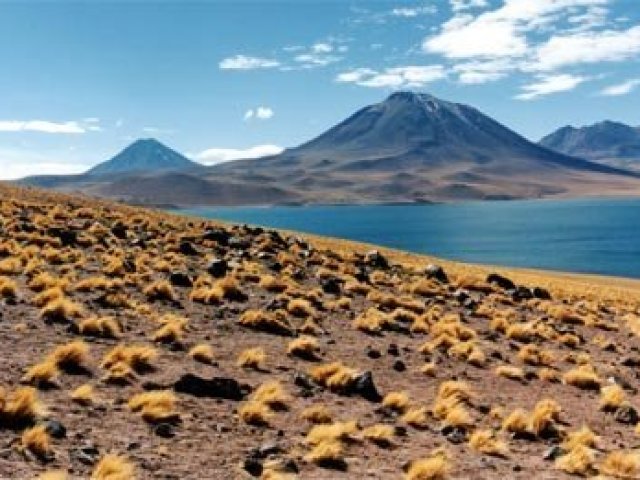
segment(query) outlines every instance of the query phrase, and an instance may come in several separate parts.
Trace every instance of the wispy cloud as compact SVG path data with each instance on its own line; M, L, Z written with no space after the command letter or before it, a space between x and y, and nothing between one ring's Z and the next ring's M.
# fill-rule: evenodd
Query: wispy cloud
M479 8L488 6L487 0L450 0L450 4L453 11L457 12L474 8Z
M251 119L266 120L271 119L275 113L272 108L268 107L261 106L249 109L245 113L243 117L245 121L253 120Z
M609 86L601 90L600 94L606 96L620 96L629 94L639 86L640 86L640 78L636 79L633 79L617 84Z
M146 126L142 128L142 132L149 134L171 134L175 133L175 130L166 128L162 128L153 126Z
M420 15L433 14L437 12L437 7L434 5L425 5L427 6L415 7L400 7L394 8L390 11L390 15L397 17L401 17L410 18L416 17Z
M30 120L26 121L20 120L0 120L0 132L36 132L52 134L82 134L88 131L96 131L101 128L91 122L82 122L74 121L58 122L43 120Z
M265 69L280 67L280 62L274 59L239 55L234 55L236 56L225 58L219 62L219 68L223 70L246 70Z
M391 88L395 89L404 88L419 88L431 82L445 78L447 73L442 65L429 65L427 66L405 66L389 68L380 71L369 68L360 68L338 74L335 80L340 83L351 83L366 87L377 88Z
M43 154L38 153L31 150L8 148L0 148L0 179L7 180L12 180L34 175L55 175L74 174L81 173L87 170L90 166L79 161L67 158L69 152L59 152Z
M194 156L196 160L206 165L211 165L239 159L251 159L280 154L284 149L279 146L271 144L264 144L251 147L244 149L218 148L211 148L203 151Z
M568 74L560 74L556 75L543 75L539 76L537 81L533 83L522 86L522 92L513 98L520 100L532 100L539 97L555 93L567 91L574 89L580 84L588 80L590 78Z

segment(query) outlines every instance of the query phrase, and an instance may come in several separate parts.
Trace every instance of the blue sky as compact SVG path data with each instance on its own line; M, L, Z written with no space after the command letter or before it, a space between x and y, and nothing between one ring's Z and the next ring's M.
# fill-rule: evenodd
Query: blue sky
M14 178L29 174L78 172L106 159L138 137L154 137L204 163L271 152L306 141L367 104L378 102L397 89L425 91L446 99L471 104L534 141L563 124L586 125L606 118L640 125L640 11L637 0L548 0L314 1L108 1L0 1L0 7L0 178Z

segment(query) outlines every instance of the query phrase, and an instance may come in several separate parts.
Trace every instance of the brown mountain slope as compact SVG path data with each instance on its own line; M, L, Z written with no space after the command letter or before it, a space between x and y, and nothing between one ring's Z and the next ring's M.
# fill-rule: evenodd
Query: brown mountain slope
M640 303L637 282L593 281L540 273L501 271L504 276L487 276L487 269L446 262L444 271L426 265L434 259L394 252L367 252L361 246L329 239L305 239L289 233L227 225L47 192L0 185L0 295L2 302L0 373L0 433L6 441L0 460L1 478L36 478L40 473L58 471L56 478L98 478L106 470L118 478L305 479L568 479L577 474L610 478L639 478L640 458L637 450L638 420L635 381L640 345Z

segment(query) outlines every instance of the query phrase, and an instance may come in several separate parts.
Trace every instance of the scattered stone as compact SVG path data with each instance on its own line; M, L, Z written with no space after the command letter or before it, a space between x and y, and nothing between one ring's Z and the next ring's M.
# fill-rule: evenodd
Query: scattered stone
M262 476L263 468L262 462L259 459L252 456L248 456L244 461L243 466L244 470L248 472L251 476L256 477Z
M164 438L172 438L175 436L175 432L174 427L171 423L164 422L155 426L154 431L155 435Z
M325 278L320 281L321 289L326 293L330 294L339 295L341 292L342 281L334 277L328 277L330 278Z
M515 290L516 286L514 282L509 279L508 278L496 273L492 273L487 276L486 281L487 283L496 285L504 290Z
M170 276L169 280L171 284L175 286L189 288L187 287L192 287L193 283L191 279L187 274L180 272L172 272Z
M66 437L67 430L65 426L61 422L54 420L48 420L45 425L46 432L52 437L57 439L61 439Z
M531 290L528 288L523 286L519 286L512 292L512 297L515 301L519 301L526 300L533 298L533 294Z
M398 357L400 354L399 348L397 344L393 343L391 343L388 348L387 353L392 356Z
M226 230L219 228L213 228L215 229L210 229L205 232L203 236L203 240L214 241L222 246L228 246L228 241L231 236Z
M629 405L623 405L617 409L614 415L614 419L618 422L624 424L632 425L636 425L640 420L637 410L633 406Z
M552 297L549 291L543 288L539 287L534 287L533 292L532 292L534 297L540 299L546 300L550 300L553 298Z
M352 393L372 402L380 402L382 398L375 385L372 372L368 371L357 376L354 380L351 390Z
M224 277L228 270L228 263L223 259L213 259L209 264L207 268L207 272L211 275L216 278Z
M444 270L441 266L433 264L429 264L425 269L425 275L430 279L434 279L442 283L449 283L448 277Z
M396 371L398 372L402 372L406 371L406 367L405 363L401 360L399 360L399 359L395 361L392 368Z
M388 260L377 250L370 250L365 256L365 263L373 268L384 269L388 269L389 265Z
M185 374L172 386L176 392L183 393L199 397L220 398L239 401L243 399L248 392L246 388L238 383L235 379L222 377L215 377L211 379L207 379L191 374Z
M546 450L542 458L546 461L554 461L559 457L565 454L566 452L560 447L556 445L554 445Z
M116 224L111 228L111 232L116 238L121 239L126 239L127 237L127 227L123 224Z
M198 254L199 253L196 249L191 242L186 241L182 241L179 245L179 250L181 254L189 256L193 256Z
M367 347L366 350L366 354L369 358L374 359L379 359L381 356L381 352L377 349L371 347Z

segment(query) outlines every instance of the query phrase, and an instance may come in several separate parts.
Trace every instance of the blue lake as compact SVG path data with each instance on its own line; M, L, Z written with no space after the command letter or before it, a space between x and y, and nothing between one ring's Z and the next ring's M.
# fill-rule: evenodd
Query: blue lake
M208 218L280 228L362 241L409 251L469 262L611 275L640 278L640 199L581 199L554 201L469 202L456 204L412 205L269 207L204 207L181 210L180 213Z

